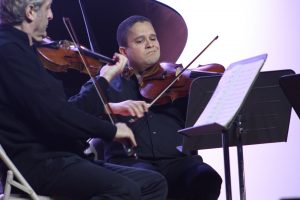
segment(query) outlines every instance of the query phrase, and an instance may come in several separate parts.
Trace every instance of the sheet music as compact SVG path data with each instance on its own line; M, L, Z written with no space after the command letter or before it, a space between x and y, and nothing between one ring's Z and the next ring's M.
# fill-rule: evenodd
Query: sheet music
M266 58L266 53L261 59L257 59L257 57L244 61L235 63L229 66L224 73L219 82L216 89L213 94L208 104L194 125L194 126L199 126L216 123L228 129L228 126L238 112L250 89L258 75L264 63ZM256 58L256 61L251 60Z

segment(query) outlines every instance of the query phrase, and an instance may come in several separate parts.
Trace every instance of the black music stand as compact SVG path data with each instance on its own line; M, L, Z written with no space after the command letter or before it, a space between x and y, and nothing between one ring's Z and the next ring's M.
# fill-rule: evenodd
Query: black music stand
M246 198L243 157L243 145L258 144L264 143L281 142L287 141L287 137L291 112L291 107L279 86L278 80L281 76L294 73L292 70L280 70L278 71L262 72L261 71L250 92L236 116L231 122L229 127L225 128L217 125L212 129L211 126L192 127L202 113L211 97L221 77L220 76L210 77L202 77L195 80L192 84L190 92L187 116L186 127L191 127L178 131L184 135L183 146L183 151L193 151L203 149L217 148L222 147L224 156L225 179L226 187L226 200L232 199L231 186L229 152L229 146L237 146L239 176L240 198L245 200Z

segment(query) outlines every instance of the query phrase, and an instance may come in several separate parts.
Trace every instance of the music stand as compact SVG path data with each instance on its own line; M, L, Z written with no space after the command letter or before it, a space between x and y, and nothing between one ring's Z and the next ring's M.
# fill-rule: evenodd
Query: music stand
M230 165L229 156L229 146L237 146L238 158L240 193L241 199L246 199L243 158L243 145L257 144L287 141L287 136L291 111L291 107L280 88L278 81L281 76L293 73L293 70L278 70L280 71L260 72L258 77L245 101L235 117L227 128L215 126L215 130L211 130L210 127L192 127L204 110L217 86L221 76L207 77L202 77L195 80L192 84L190 92L187 114L186 127L191 127L184 129L178 131L184 135L183 146L183 151L192 151L202 149L218 148L223 147L226 189L226 200L232 199L231 190Z

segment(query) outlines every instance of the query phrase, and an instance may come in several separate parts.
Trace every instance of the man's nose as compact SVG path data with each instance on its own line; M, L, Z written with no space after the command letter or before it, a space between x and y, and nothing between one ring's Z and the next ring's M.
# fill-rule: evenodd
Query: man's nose
M146 42L146 46L147 48L155 46L154 45L154 44L151 40L147 39Z
M52 20L53 18L53 13L51 9L50 10L48 14L48 20Z

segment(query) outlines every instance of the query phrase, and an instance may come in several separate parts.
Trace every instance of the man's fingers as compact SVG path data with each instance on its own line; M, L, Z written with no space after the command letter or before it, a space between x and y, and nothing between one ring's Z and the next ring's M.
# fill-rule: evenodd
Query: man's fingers
M133 134L129 136L130 141L133 147L136 147L137 145L134 135Z
M123 102L117 103L109 103L109 104L111 107L114 114L119 114L125 116L142 117L143 117L145 112L148 112L149 104L145 103L147 102L141 101L128 100Z
M130 107L129 106L128 111L131 117L132 116L136 116L137 115L135 109L134 111L134 107Z
M147 107L145 102L141 101L133 101L132 104L132 108L134 111L136 116L140 118L141 117L143 117L145 112L148 112L148 107Z
M150 105L149 103L144 102L143 106L144 108L144 112L148 112Z

